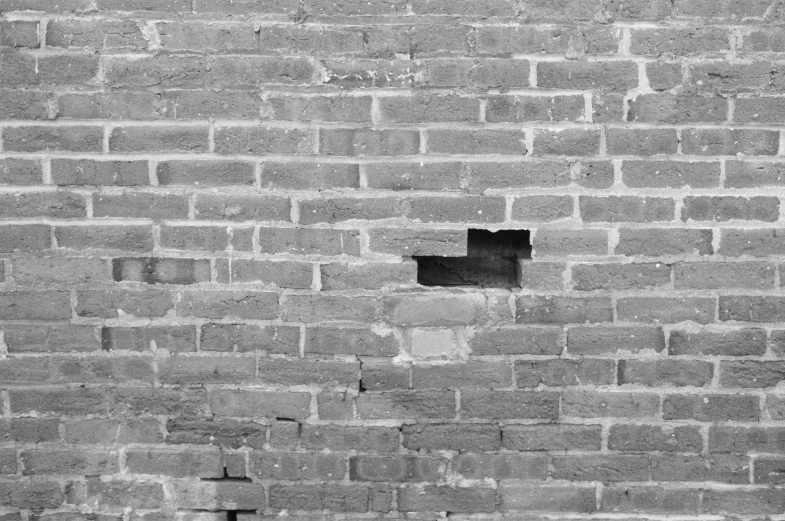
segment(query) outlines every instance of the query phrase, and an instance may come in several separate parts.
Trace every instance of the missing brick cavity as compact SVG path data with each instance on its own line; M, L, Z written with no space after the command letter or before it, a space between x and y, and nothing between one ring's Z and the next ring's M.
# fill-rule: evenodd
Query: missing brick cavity
M463 257L419 256L414 257L418 265L417 275L419 284L426 286L463 286L487 288L503 288L508 289L520 287L518 261L522 259L531 259L531 245L529 230L502 230L495 232L479 229L469 229L467 237L467 255Z

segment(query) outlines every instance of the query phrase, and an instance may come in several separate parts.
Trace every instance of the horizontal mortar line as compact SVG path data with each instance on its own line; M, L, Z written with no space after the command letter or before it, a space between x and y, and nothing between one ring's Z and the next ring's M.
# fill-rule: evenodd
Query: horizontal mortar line
M560 161L564 163L578 161L592 162L617 160L626 161L670 161L703 163L707 162L730 161L773 163L785 163L785 157L772 155L751 156L723 155L697 155L669 154L645 156L625 155L602 157L595 155L574 156L564 155L480 154L456 154L436 153L399 156L339 156L310 154L306 155L266 154L255 155L241 154L166 152L138 152L118 153L54 151L6 151L0 152L0 159L82 159L127 161L132 160L156 161L179 160L233 160L255 162L353 164L384 163L396 164L407 163L484 162L515 162Z
M142 120L102 119L11 120L0 120L0 128L49 127L68 127L87 126L113 129L120 127L206 127L212 125L218 128L270 128L311 130L316 128L328 130L333 129L384 131L382 130L407 130L411 131L430 130L506 130L517 131L562 130L572 129L578 130L676 130L759 130L780 132L785 128L785 124L777 124L709 122L683 123L675 124L656 122L616 122L594 123L582 121L544 121L540 120L492 122L462 121L384 122L374 126L370 121L353 123L321 121L294 121L267 119L225 119L203 118L199 119L164 119ZM579 111L583 115L583 105Z

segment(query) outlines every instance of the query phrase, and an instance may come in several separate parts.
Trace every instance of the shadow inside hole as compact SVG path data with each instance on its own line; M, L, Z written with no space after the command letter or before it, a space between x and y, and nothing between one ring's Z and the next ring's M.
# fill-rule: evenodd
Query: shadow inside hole
M418 265L417 275L419 284L426 286L470 286L486 288L499 288L510 289L520 286L518 263L519 259L531 259L532 250L529 230L502 230L495 232L478 229L469 229L467 241L467 257L417 256L413 257Z

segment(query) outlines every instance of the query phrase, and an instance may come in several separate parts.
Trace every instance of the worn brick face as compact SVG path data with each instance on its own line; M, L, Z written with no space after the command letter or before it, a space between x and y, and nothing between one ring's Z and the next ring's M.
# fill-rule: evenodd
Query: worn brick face
M785 186L784 6L770 0L0 0L0 521L195 521L305 519L661 519L779 519L785 509L785 397L785 247L780 188ZM529 244L503 245L500 262L475 231L526 230ZM460 262L493 267L509 281L503 288L473 285ZM450 285L434 285L427 266L448 266Z

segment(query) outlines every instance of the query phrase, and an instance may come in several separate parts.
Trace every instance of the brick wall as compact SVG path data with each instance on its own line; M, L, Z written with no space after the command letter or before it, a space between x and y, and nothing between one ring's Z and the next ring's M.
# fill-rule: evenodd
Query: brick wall
M785 32L782 0L168 0L0 0L0 484L0 521L254 521L288 512L293 520L377 518L522 520L679 514L707 519L757 519L785 513L785 275L785 235L780 203L785 183ZM418 286L416 256L464 256L468 229L530 229L534 258L520 261L520 289Z

